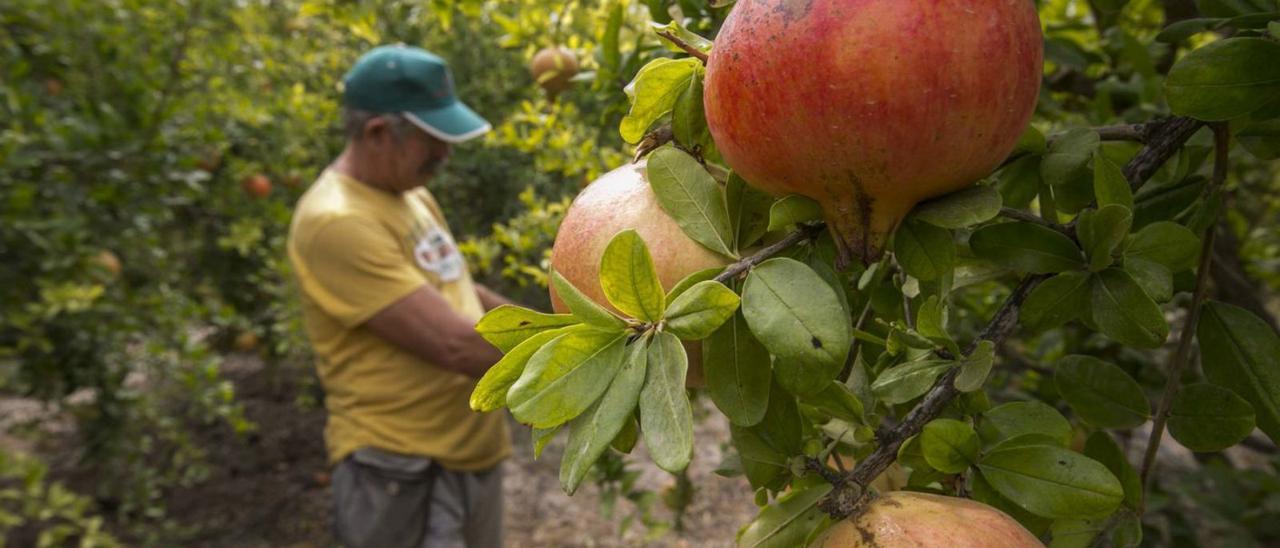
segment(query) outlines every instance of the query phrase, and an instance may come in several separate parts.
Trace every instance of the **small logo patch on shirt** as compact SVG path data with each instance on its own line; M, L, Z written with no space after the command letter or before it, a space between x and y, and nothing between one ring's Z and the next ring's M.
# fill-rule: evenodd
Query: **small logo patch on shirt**
M451 282L460 279L465 269L465 262L454 241L446 232L437 227L429 227L415 246L414 254L416 261L421 268L437 275L444 282Z

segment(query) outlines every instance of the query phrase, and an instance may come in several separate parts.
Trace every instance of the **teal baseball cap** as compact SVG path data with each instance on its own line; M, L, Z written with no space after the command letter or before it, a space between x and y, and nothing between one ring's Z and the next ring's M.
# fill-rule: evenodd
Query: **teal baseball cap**
M491 129L491 125L457 98L451 73L446 62L442 58L420 48L403 45L378 46L361 57L344 77L343 102L346 107L381 114L400 114L427 133L448 143L459 143L483 134Z

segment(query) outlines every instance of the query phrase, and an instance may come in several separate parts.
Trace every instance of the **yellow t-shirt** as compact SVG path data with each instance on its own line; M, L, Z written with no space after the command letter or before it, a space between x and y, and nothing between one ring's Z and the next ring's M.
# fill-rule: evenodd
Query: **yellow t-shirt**
M398 195L376 189L329 169L303 196L295 209L287 248L301 289L303 319L317 357L317 370L325 391L328 416L325 435L330 464L336 463L361 446L369 446L396 453L432 457L447 468L474 472L494 467L512 452L505 417L499 413L479 414L468 407L475 379L439 368L382 339L364 327L364 321L427 283L439 291L456 313L475 321L484 314L471 277L434 199L424 187Z

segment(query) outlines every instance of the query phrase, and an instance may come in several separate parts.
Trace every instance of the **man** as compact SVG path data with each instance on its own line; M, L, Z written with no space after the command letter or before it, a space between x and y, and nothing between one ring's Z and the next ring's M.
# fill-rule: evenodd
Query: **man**
M343 79L347 147L297 203L287 247L301 289L304 321L316 354L319 377L326 392L327 423L325 437L332 472L335 534L349 547L451 546L494 547L502 545L502 485L499 465L511 452L504 415L472 413L468 401L476 382L502 355L473 329L484 312L508 301L472 280L436 201L423 185L440 170L451 151L450 146L484 134L491 126L456 98L449 70L444 60L416 47L379 46L361 58Z

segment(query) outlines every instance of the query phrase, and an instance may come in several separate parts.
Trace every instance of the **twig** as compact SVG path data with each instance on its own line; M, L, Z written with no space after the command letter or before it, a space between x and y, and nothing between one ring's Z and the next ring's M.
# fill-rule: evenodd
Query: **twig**
M646 134L637 145L637 149L632 161L634 163L639 162L644 157L654 150L674 140L674 133L671 124L664 124Z
M1181 375L1189 361L1192 342L1197 328L1202 306L1207 296L1210 274L1212 268L1216 218L1204 235L1193 300L1189 305L1188 318L1181 332L1177 349L1169 363L1167 374L1168 380L1154 420L1142 465L1141 476L1145 491L1149 489L1154 478L1151 474L1156 462L1156 458L1173 402L1181 387ZM1213 128L1215 135L1215 159L1213 180L1211 186L1216 192L1222 188L1226 180L1229 156L1230 134L1225 124L1215 124ZM1145 508L1145 500L1138 510L1140 515Z
M937 416L959 393L954 384L955 377L959 374L959 368L952 368L939 379L916 407L891 431L882 437L880 446L870 455L859 462L852 473L846 475L827 498L819 506L835 519L841 519L853 513L860 503L867 486L895 460L901 444L907 439L919 433L925 424ZM997 312L979 338L971 344L966 354L972 353L980 340L990 340L998 346L1015 328L1020 307L1035 287L1049 276L1034 275L1023 279Z
M1151 124L1124 124L1126 125L1108 126L1094 128L1102 141L1133 141L1145 143L1151 128Z
M881 439L881 443L872 454L860 461L852 472L840 479L831 493L819 503L819 507L833 518L842 519L850 515L859 508L867 492L866 486L895 460L899 448L906 439L919 433L925 424L937 416L960 393L953 384L960 371L954 367L939 378L920 403L894 429ZM1173 118L1153 123L1148 144L1123 169L1132 187L1138 188L1162 165L1202 126L1203 122L1186 118ZM1015 328L1020 307L1034 288L1049 276L1035 275L1023 279L1004 303L979 337L966 352L970 354L980 340L990 340L998 346Z
M708 55L695 47L689 44L672 33L668 31L659 31L657 34L671 42L685 51L691 56L700 60L703 65L706 65L708 61Z
M798 230L789 234L786 238L763 249L755 254L745 258L729 266L719 275L713 279L718 282L725 283L746 272L755 266L802 242L809 240L819 235L825 228L825 224L817 223L818 224L801 225Z
M1016 220L1035 224L1052 229L1070 237L1074 238L1074 231L1067 226L1047 221L1040 217L1025 211L1019 209L1003 207L998 215L1008 218Z

